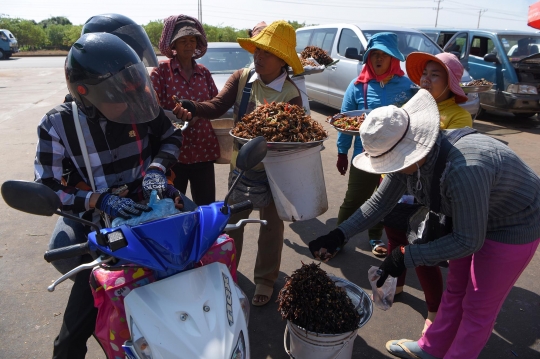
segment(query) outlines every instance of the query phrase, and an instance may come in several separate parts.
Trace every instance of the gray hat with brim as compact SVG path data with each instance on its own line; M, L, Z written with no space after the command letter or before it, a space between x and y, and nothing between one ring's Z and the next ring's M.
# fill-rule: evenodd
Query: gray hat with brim
M202 34L197 30L195 22L186 19L184 20L178 21L174 28L170 43L171 45L178 39L185 36L195 36L199 39L202 38Z

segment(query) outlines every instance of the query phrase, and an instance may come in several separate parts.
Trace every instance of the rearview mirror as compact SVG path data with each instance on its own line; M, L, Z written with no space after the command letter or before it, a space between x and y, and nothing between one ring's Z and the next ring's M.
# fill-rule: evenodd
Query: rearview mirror
M492 53L487 53L489 54L484 55L483 59L485 60L483 61L495 63L497 64L500 63L498 59L496 54Z
M236 167L241 170L246 171L254 167L262 161L266 157L267 151L267 142L264 137L260 136L249 141L243 145L239 152L236 162Z
M352 47L350 48L346 48L345 53L345 57L351 59L359 60L359 61L363 60L363 55L359 53L357 48Z
M44 216L52 216L60 206L61 202L57 194L50 188L40 183L23 181L9 180L2 184L1 189L1 193L4 200L10 207L27 213Z

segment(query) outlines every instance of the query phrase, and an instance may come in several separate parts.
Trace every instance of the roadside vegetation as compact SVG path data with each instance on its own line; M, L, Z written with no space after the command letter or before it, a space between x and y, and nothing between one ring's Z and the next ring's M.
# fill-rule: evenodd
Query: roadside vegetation
M74 25L65 17L53 17L39 22L18 18L11 18L4 15L0 14L0 28L10 30L18 40L20 52L14 56L35 55L40 54L61 55L66 53L71 46L80 36L83 25ZM209 42L234 42L239 37L248 37L247 29L238 29L228 26L218 26L203 24ZM163 20L154 20L143 26L149 37L157 53L159 54L158 45L163 28ZM288 21L295 29L308 25L295 21Z

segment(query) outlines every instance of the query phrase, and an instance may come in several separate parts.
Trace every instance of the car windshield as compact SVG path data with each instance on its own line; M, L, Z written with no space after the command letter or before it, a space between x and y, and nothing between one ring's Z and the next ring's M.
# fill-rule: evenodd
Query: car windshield
M411 53L416 51L429 53L434 55L438 54L442 52L441 48L432 41L427 35L423 33L400 31L389 31L397 34L398 38L398 47L405 57ZM381 32L387 32L390 30L363 30L363 33L368 41L375 34Z
M247 67L253 62L253 55L242 48L238 47L239 48L208 48L206 54L202 57L196 60L196 62L203 65L209 69L212 74L225 74L230 73L230 74L239 69Z
M521 35L500 35L498 36L503 46L510 61L515 62L519 61L524 58L529 56L540 52L540 36L536 36L531 34L523 34Z

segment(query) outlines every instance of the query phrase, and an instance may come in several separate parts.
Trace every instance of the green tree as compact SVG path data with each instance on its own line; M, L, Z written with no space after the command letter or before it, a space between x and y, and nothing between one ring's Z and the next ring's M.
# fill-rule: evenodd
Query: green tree
M51 18L40 21L39 24L40 25L44 28L46 28L52 25L72 25L72 24L68 18L60 16L58 17L51 17Z
M47 41L47 36L44 30L41 26L37 25L33 22L28 20L21 20L18 25L18 29L15 35L18 41L19 47L24 48L32 48L34 49L41 48L46 45Z
M64 34L64 40L63 44L68 47L71 47L75 41L79 39L81 35L83 25L76 25L72 26L66 26L66 30Z
M142 25L145 30L149 38L152 45L156 48L158 48L159 42L164 26L163 20L153 20L155 21L151 21L146 25Z
M65 33L67 26L53 24L49 24L45 29L47 36L47 45L52 47L58 49L64 48L64 39Z

